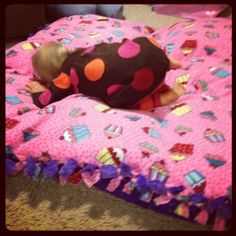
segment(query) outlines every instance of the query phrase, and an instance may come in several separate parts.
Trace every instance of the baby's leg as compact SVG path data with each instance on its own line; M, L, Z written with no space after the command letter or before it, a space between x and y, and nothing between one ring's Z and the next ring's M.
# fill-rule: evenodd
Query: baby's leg
M137 105L134 107L137 109L149 111L151 111L153 108L170 104L177 100L181 95L185 93L185 88L180 84L176 84L171 88L165 84L162 85L156 92L148 96L144 99ZM169 58L169 70L181 68L181 63L178 61L174 59Z
M171 88L166 85L152 94L147 97L138 104L136 108L141 110L150 111L154 108L157 107L168 105L176 101L180 96L184 94L186 90L184 86L181 84L177 83Z

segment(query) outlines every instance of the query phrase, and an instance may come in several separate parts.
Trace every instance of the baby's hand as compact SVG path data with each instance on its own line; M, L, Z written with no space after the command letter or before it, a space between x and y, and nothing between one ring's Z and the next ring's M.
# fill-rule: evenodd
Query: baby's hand
M36 93L45 91L47 88L39 83L40 82L35 81L31 81L27 83L25 89L27 92L32 93Z

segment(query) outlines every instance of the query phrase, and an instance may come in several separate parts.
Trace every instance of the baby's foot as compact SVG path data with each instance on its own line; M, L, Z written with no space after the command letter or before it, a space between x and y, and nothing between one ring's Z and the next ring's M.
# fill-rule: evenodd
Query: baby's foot
M170 63L169 67L170 71L172 69L176 70L175 69L181 68L181 63L178 61L174 59L170 59L169 57Z
M181 84L180 83L176 83L172 88L172 89L176 94L178 97L179 97L185 93L186 92L186 88Z

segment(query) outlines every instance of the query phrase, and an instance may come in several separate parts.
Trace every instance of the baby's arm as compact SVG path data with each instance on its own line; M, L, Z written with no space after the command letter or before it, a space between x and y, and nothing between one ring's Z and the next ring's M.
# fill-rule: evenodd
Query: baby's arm
M69 76L64 73L62 73L50 83L48 88L47 88L43 86L38 82L34 81L30 82L26 85L26 90L31 93L32 98L35 105L41 108L42 108L46 106L51 103L58 101L74 93L74 89L72 84L71 83Z

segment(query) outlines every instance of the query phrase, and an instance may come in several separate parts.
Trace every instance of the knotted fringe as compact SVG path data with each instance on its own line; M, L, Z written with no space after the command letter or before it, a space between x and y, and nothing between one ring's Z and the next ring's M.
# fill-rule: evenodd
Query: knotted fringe
M195 206L199 211L194 217L194 221L203 224L208 224L208 222L213 213L215 213L214 222L214 230L225 230L226 221L230 221L232 217L232 202L231 195L219 197L215 199L206 198L203 193L195 193L189 196L183 196L179 194L184 190L184 186L176 186L167 188L165 182L161 182L157 180L150 180L141 175L135 175L132 171L131 167L122 162L118 168L112 165L103 165L99 167L91 163L80 165L73 157L68 159L64 164L56 160L47 159L46 161L32 156L28 156L24 162L20 161L14 154L10 146L6 146L6 175L13 176L23 171L24 175L29 176L32 180L37 181L41 176L43 180L54 179L59 179L62 186L69 182L75 187L82 180L89 187L93 187L99 180L110 180L106 188L107 191L114 192L120 185L124 178L129 178L128 182L124 184L122 191L130 196L135 192L139 192L139 199L147 203L154 202L157 207L162 205L169 204L171 201L176 200L177 204L175 208L173 208L173 213L181 217L191 220L191 206Z

